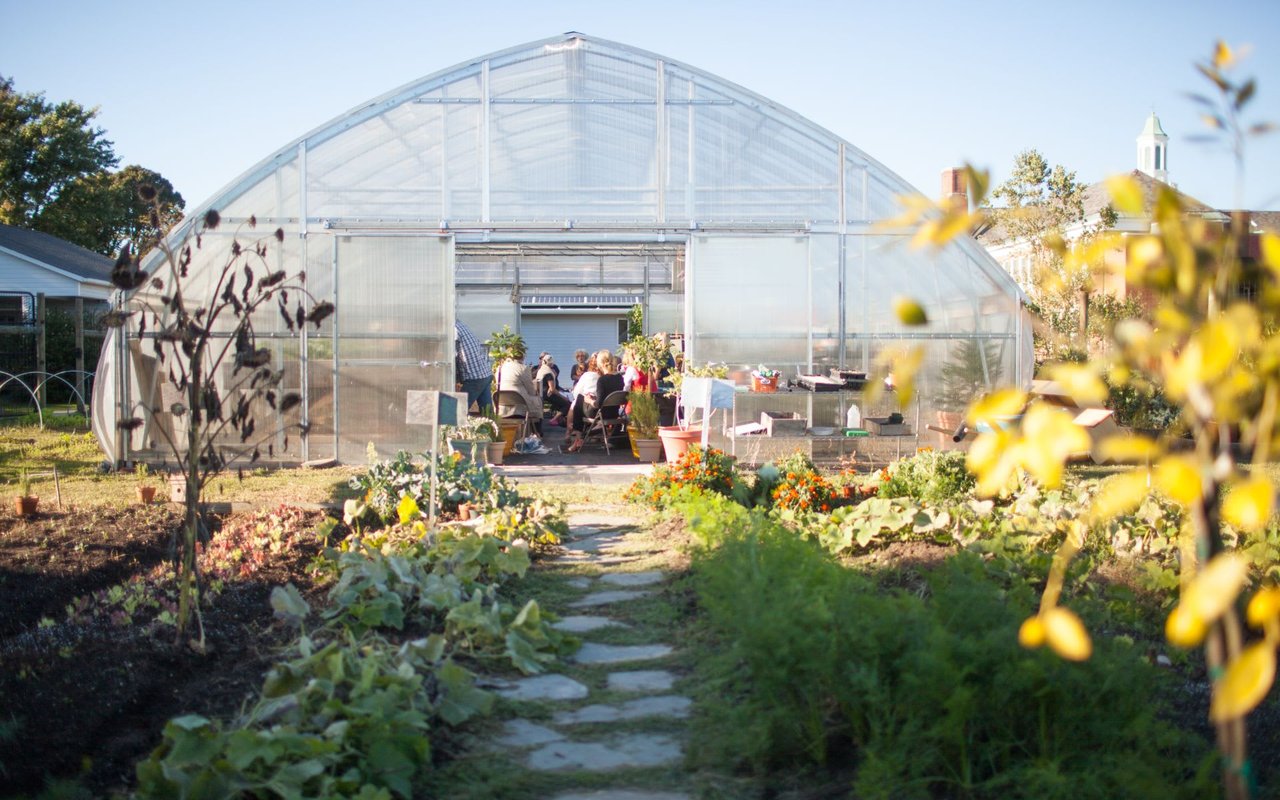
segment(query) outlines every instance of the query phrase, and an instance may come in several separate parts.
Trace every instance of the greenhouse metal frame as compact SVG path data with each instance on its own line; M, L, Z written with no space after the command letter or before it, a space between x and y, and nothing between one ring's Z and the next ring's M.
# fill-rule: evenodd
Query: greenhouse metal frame
M181 243L208 209L218 209L223 224L205 238L190 268L189 292L232 246L281 227L286 239L269 250L273 265L291 275L305 271L308 291L338 308L319 330L289 331L272 313L255 322L257 336L285 369L285 386L303 394L295 416L311 433L272 443L276 461L364 461L371 446L380 455L424 448L426 433L405 422L406 391L453 388L454 316L483 337L505 324L526 333L532 354L546 348L566 364L570 343L618 345L614 325L634 303L643 306L646 332L669 332L683 340L687 363L728 363L739 379L756 363L783 370L784 377L839 368L868 370L885 348L917 343L926 349L919 387L925 409L944 405L942 368L968 344L980 343L982 382L1029 385L1032 367L1031 331L1021 290L981 247L966 237L938 250L911 250L909 232L885 228L912 187L858 148L793 112L712 74L650 52L574 32L477 58L412 82L350 111L278 150L221 190L170 235ZM174 426L166 399L172 392L135 327L125 326L105 346L95 387L94 426L105 452L117 462L150 452L159 426ZM890 310L896 296L914 297L929 310L929 325L906 329ZM141 412L145 424L127 433L115 421ZM118 293L116 305L127 310L133 298Z

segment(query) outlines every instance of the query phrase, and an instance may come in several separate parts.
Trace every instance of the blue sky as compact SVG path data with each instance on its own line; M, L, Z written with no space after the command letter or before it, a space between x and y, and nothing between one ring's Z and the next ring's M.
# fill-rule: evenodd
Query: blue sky
M1257 76L1260 87L1247 119L1280 122L1280 3L1273 0L1137 0L841 2L512 2L465 3L407 2L137 2L0 0L4 29L0 73L13 79L18 90L100 107L99 119L123 164L140 163L170 178L192 208L285 143L387 90L476 56L572 30L657 52L729 79L814 120L879 160L926 194L937 195L940 170L967 160L1003 178L1018 151L1034 147L1088 183L1135 167L1135 139L1153 109L1170 135L1170 178L1184 191L1216 207L1237 207L1233 161L1227 153L1185 141L1205 130L1184 92L1209 89L1191 65L1206 59L1216 38L1253 48L1239 73ZM1249 143L1242 203L1249 208L1280 209L1280 133Z

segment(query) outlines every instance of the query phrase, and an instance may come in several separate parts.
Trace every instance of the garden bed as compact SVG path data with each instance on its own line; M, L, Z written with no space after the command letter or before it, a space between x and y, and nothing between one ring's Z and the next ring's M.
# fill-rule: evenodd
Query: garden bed
M274 646L285 642L290 634L275 627L268 599L272 586L292 581L307 596L314 588L305 568L309 557L304 548L293 548L255 563L251 576L229 580L203 614L206 653L175 645L172 625L128 624L122 619L123 603L105 617L82 613L71 622L66 608L79 598L93 598L86 605L101 603L109 590L163 568L180 515L166 506L105 508L44 514L26 522L10 516L0 518L0 606L6 612L0 620L0 721L12 735L0 739L0 780L10 791L36 792L51 778L76 778L96 797L132 783L135 763L159 743L164 724L176 714L193 713L226 717L238 712L245 698L260 687L264 671L275 659Z

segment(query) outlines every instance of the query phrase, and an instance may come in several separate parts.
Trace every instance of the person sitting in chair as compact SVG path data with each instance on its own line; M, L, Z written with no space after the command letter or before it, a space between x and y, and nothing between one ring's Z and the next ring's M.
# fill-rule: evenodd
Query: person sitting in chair
M540 357L540 364L535 379L535 383L539 394L544 404L549 405L554 413L550 421L551 425L560 425L565 424L565 419L570 407L570 402L561 391L558 385L558 370L550 353L543 352Z
M511 351L510 357L503 361L498 370L498 392L511 391L519 393L524 399L530 423L534 431L541 437L542 430L543 405L534 382L531 370L522 362L526 351L518 349ZM498 415L504 417L519 416L521 411L518 407L499 403L497 409Z
M589 358L587 370L574 386L574 398L570 413L570 430L566 452L578 452L582 449L587 418L611 392L622 390L622 376L616 372L614 358L609 350L601 350ZM613 416L617 414L617 409L611 409Z

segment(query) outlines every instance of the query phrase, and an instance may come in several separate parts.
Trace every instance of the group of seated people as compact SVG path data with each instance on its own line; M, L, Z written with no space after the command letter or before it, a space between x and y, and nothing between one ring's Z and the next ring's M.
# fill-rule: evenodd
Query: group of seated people
M613 392L644 388L649 378L634 366L626 353L621 361L608 350L604 349L591 354L579 349L575 354L575 364L571 372L571 390L565 391L559 384L560 369L549 352L541 353L536 371L526 366L522 360L508 359L501 364L498 371L498 392L515 391L524 397L528 415L534 431L542 436L544 405L552 412L547 424L568 426L564 452L578 452L582 448L588 421L598 412L604 418L616 418L619 412L618 406L600 406ZM521 415L525 410L503 404L500 399L497 410L500 416Z

